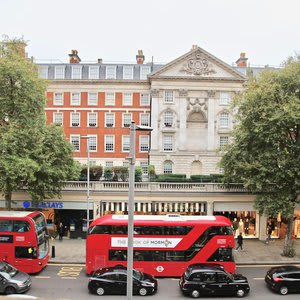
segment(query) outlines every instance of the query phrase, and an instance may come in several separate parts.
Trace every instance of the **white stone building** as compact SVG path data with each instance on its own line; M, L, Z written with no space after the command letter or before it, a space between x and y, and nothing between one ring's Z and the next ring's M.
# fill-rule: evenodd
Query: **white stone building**
M208 175L222 172L218 165L221 155L219 148L228 143L233 126L234 118L230 111L230 104L235 94L241 92L244 88L245 76L235 69L199 47L193 46L191 51L153 72L149 76L152 99L151 112L151 125L153 129L151 136L150 164L154 165L157 174L168 173L184 174L188 177L192 175Z

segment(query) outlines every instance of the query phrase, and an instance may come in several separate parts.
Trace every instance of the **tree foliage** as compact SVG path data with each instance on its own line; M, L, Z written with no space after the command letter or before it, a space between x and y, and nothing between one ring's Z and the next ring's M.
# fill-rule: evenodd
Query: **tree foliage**
M11 209L12 192L21 189L26 188L34 201L39 201L59 194L64 181L78 178L79 168L73 159L71 146L67 141L61 128L51 125L46 125L44 110L46 101L45 95L46 83L38 77L36 66L29 60L24 57L22 49L25 43L23 40L11 40L5 39L0 48L0 171L0 189L5 197L7 208Z
M259 76L250 80L247 90L236 99L234 107L237 117L237 125L233 134L233 142L227 147L226 152L222 159L221 164L224 169L225 181L230 182L241 182L252 192L257 194L256 201L256 206L261 214L276 216L280 212L288 221L288 227L284 255L288 253L291 246L291 233L294 210L297 201L300 188L300 69L300 61L298 57L288 60L283 68L276 71L266 71Z

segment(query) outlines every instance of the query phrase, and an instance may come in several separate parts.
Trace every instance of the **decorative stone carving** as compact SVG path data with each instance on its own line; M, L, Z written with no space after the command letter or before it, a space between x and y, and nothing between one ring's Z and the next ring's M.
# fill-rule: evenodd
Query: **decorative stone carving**
M159 90L157 89L152 89L151 92L151 96L154 97L159 97Z
M188 98L187 101L187 110L192 110L190 109L197 111L201 110L203 111L207 111L207 99L193 98L194 99Z
M179 92L179 97L188 97L188 90L182 89L180 89Z
M216 91L214 90L208 90L207 93L208 98L215 98L216 95Z
M188 74L197 76L210 75L216 73L216 72L213 68L210 62L204 57L202 55L199 51L198 53L195 53L194 57L188 60L188 62L184 65L180 71L185 72Z

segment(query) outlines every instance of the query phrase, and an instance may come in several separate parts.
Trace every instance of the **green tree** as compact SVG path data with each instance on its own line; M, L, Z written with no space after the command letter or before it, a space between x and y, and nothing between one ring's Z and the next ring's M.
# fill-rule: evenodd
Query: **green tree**
M74 162L72 155L72 148L67 141L61 128L53 125L46 126L44 110L46 101L45 96L46 85L44 81L38 78L36 66L22 55L22 48L26 42L22 40L5 40L0 46L0 190L4 194L7 209L11 209L13 191L26 188L35 202L55 195L59 195L64 181L78 178L79 172L78 164Z
M241 182L251 191L257 195L255 204L260 213L269 216L276 216L280 212L287 220L287 229L283 252L286 257L293 254L292 231L293 219L295 206L298 201L298 196L300 188L300 98L300 58L292 58L287 61L282 69L275 71L267 71L260 76L249 81L247 91L240 96L235 102L235 110L237 114L237 125L234 132L233 141L227 148L226 152L221 161L226 182Z

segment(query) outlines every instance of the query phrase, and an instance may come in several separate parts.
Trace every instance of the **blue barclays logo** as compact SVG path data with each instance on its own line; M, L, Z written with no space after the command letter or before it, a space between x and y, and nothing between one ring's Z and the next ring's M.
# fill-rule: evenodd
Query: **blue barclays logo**
M31 201L24 201L23 203L23 207L26 208L34 207L35 208L49 208L60 209L64 207L63 204L63 202L41 202L39 203L35 206L33 206Z

